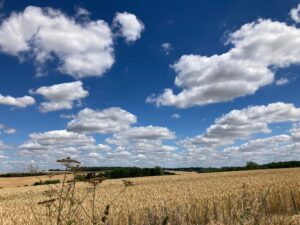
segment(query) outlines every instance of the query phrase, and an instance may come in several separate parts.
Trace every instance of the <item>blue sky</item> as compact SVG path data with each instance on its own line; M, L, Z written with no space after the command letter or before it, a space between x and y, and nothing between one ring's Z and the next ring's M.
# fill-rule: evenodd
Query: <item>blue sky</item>
M210 166L241 165L250 160L261 163L273 161L297 159L300 148L300 107L300 102L298 97L300 52L299 2L295 0L257 1L240 1L236 0L220 1L150 1L146 2L130 1L13 1L2 1L0 15L0 169L4 171L22 170L30 163L37 163L42 168L55 167L55 160L65 156L70 156L81 160L85 165L192 166Z

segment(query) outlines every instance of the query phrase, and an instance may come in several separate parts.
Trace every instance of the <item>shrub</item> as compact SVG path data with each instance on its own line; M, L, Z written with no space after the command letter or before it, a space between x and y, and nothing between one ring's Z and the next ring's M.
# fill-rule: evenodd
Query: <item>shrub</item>
M56 184L60 183L60 180L47 180L43 181L36 182L31 186L45 185Z
M152 176L171 175L175 174L170 172L165 172L161 167L149 168L127 167L129 168L116 168L109 171L105 172L104 176L108 178L114 179L119 178L137 177Z

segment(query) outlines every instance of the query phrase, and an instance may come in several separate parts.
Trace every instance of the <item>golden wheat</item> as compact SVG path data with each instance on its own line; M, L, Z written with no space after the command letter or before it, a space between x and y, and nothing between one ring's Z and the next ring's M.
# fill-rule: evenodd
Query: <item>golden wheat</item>
M129 187L122 193L124 186L122 180L107 180L99 185L96 192L95 207L96 219L101 225L101 219L106 212L107 217L105 223L110 225L143 224L224 224L232 225L237 224L300 224L300 218L298 214L300 203L300 169L277 169L275 170L267 170L203 174L193 173L181 173L172 176L150 177L128 179L135 184ZM47 203L45 197L45 191L49 190L48 186L33 187L5 188L0 190L0 224L7 225L30 224L34 225L55 224L55 220L51 221L45 217L53 212L47 211ZM89 194L78 211L74 224L92 224L88 217L93 213L89 210L93 200L93 196ZM79 182L77 187L75 195L81 197L91 188L91 184ZM39 201L46 204L38 204ZM109 205L109 214L107 207Z

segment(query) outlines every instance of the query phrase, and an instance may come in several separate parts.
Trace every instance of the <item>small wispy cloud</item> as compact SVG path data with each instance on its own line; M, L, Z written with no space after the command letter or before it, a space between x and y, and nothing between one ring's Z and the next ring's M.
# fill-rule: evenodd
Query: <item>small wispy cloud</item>
M76 12L76 16L79 17L89 17L91 13L86 9L82 7L77 7L75 8Z
M276 80L275 84L278 86L281 86L289 83L289 80L286 78L281 78L277 80Z
M62 114L61 113L60 118L65 119L73 119L77 117L73 114Z
M171 118L176 119L180 119L181 118L180 114L174 113L176 114L171 115Z
M300 4L295 8L291 9L290 14L291 18L295 21L293 22L299 23L300 21Z
M3 131L3 133L8 134L12 134L16 133L16 129L6 126L2 124L0 124L0 135Z
M166 43L162 43L161 46L162 49L165 54L165 55L169 55L173 48L171 44L172 43L164 42Z

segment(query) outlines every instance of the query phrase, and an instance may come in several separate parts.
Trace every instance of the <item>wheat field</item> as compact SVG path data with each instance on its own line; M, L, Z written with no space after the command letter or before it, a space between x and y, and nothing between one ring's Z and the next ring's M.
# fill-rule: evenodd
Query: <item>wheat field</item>
M81 199L86 196L80 205L72 224L108 224L112 225L141 224L220 224L232 225L237 224L273 224L292 225L300 224L300 213L298 217L300 206L300 169L277 169L275 170L265 170L203 174L184 172L169 176L134 178L126 180L132 181L134 185L124 189L124 185L121 179L111 180L106 180L97 186L95 197L95 217L97 222L90 221L92 200L91 184L81 182L76 184L76 198ZM48 217L56 213L50 210L43 204L37 203L47 200L45 192L53 187L44 185L36 187L26 187L4 188L0 190L0 224L6 225L31 224L35 225L56 224L54 219ZM104 214L108 216L105 221L101 222ZM109 213L105 211L109 204ZM62 220L61 224L65 224Z

